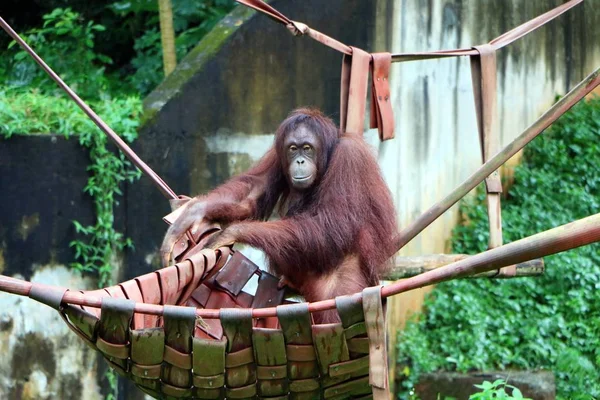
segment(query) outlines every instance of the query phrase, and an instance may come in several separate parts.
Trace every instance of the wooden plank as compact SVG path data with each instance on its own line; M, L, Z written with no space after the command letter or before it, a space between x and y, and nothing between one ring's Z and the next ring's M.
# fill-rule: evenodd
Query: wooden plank
M430 255L405 257L407 256L395 256L394 265L386 274L383 279L386 280L395 280L407 278L421 274L470 257L469 255L459 254L434 254ZM516 277L538 276L544 273L545 268L543 259L537 259L516 264ZM472 278L494 277L501 278L497 270L493 270L472 276Z

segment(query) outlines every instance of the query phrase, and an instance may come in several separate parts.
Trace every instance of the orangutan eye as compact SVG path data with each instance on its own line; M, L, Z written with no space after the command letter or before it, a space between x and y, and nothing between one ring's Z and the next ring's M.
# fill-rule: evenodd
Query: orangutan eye
M297 151L298 148L296 147L298 146L292 145L289 147L289 150L292 152Z
M311 146L307 144L303 146L303 150L305 151L309 151L311 150Z

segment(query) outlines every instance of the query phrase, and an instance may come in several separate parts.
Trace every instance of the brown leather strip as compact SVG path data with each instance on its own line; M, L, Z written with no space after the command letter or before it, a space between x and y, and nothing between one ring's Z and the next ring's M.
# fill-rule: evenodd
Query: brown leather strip
M191 354L183 353L176 350L169 346L165 345L164 350L164 354L163 358L165 362L169 363L183 369L188 369L188 370L192 368L192 358Z
M369 382L373 388L373 395L374 399L389 399L387 346L385 320L381 297L381 287L370 287L363 290L363 306L370 345L369 360L370 369L369 376Z
M323 324L313 325L312 328L315 349L319 366L321 371L322 376L327 375L330 365L340 362L349 360L350 358L348 347L343 331L343 327L341 323L334 323L332 324Z
M252 346L244 349L234 352L226 354L226 368L233 368L244 365L250 364L254 362L254 355Z
M155 271L155 273L158 277L160 282L161 294L161 304L166 305L175 305L178 298L178 293L179 281L177 268L174 265L172 266Z
M193 383L195 387L205 389L213 389L223 387L225 384L225 378L224 374L219 374L212 376L205 376L193 375Z
M308 28L305 32L308 36L317 41L327 46L344 54L348 55L352 55L352 49L351 47L328 36L312 28ZM295 23L297 26L298 24L296 21Z
M497 50L519 39L557 17L561 15L565 12L583 2L583 0L571 0L567 2L511 30L492 40L490 44ZM457 49L441 50L429 52L401 53L392 54L392 62L403 62L410 61L431 59L448 57L467 56L477 55L477 50L465 48L463 49Z
M228 340L227 343L227 351L232 353L252 347L252 310L248 309L228 308L220 308L220 320L224 333Z
M165 336L163 328L144 328L146 329L132 330L130 331L131 339L131 350L130 357L133 363L141 365L158 365L162 363L164 355Z
M365 354L369 353L370 346L369 343L369 339L366 337L356 337L351 339L347 340L347 344L348 348L349 351L355 353L365 353Z
M583 0L571 0L523 24L503 34L490 42L490 44L494 46L495 49L499 49L532 32L570 9L583 2Z
M194 374L204 376L215 376L221 374L225 371L225 359L226 339L216 340L193 337L193 370Z
M279 288L279 279L276 277L264 271L261 271L255 296L254 297L251 308L260 308L278 306L283 302L286 291L286 288Z
M123 360L127 359L129 356L129 344L114 344L106 341L99 336L96 341L96 347L103 353L110 357L117 358Z
M332 387L326 388L323 393L324 399L336 399L353 398L357 397L356 394L363 394L368 393L369 386L369 379L366 377L358 379L351 380ZM376 397L374 392L373 398L379 400L384 400L384 398L382 397ZM386 399L389 400L389 395ZM375 391L375 388L372 389Z
M141 291L143 299L143 303L150 304L160 304L161 297L159 281L156 273L152 272L135 278ZM145 314L144 317L144 321L143 326L146 328L157 327L158 316Z
M179 398L190 398L192 395L192 388L184 388L171 385L163 381L161 384L161 390L163 394L174 397Z
M292 345L288 344L286 347L286 351L287 357L289 361L311 361L316 360L316 354L313 345Z
M489 44L474 47L480 55L471 57L471 65L474 95L483 162L487 162L490 158L500 151L500 140L497 111L497 88L496 55L495 48ZM502 185L498 169L485 179L487 194L487 204L490 234L489 241L489 248L495 248L501 246L503 242L502 233L501 200ZM516 264L502 269L501 274L505 276L516 276Z
M366 369L368 369L369 365L369 355L362 357L356 359L329 365L329 375L332 377L342 376L343 375Z
M204 274L205 268L205 258L202 254L198 253L191 258L184 260L191 264L190 266L192 277L189 283L185 288L178 301L178 305L185 305L194 291L198 288Z
M478 51L479 56L471 57L472 76L477 118L483 162L486 162L500 150L500 142L497 113L497 91L496 56L494 48L488 44L473 47ZM486 185L488 193L502 193L502 188L499 175L495 173L486 178Z
M74 333L85 343L92 349L96 351L97 349L95 343L96 342L89 339L87 334L85 333L79 328L75 325L70 322L67 316L64 312L59 312L59 314L61 318L65 323L70 330ZM71 306L69 307L73 307L75 306Z
M347 108L346 113L340 115L340 120L346 120L344 133L349 133L362 135L364 128L364 124L366 108L366 102L368 87L368 79L370 67L371 55L359 48L352 47L352 57L348 92ZM346 65L345 60L343 65ZM344 58L349 57L345 55Z
M257 378L260 380L267 380L282 379L287 377L287 365L279 365L275 366L257 366Z
M296 303L281 306L277 306L276 310L278 319L279 319L286 343L290 345L308 345L312 346L313 341L311 327L312 322L307 303Z
M307 392L317 390L320 388L320 382L316 379L304 379L300 380L296 380L290 381L290 392Z
M205 256L205 275L203 279L207 280L215 273L219 271L219 269L215 268L217 261L216 251L209 249L204 249L200 252Z
M394 138L394 119L389 81L391 62L391 53L372 53L372 93L370 113L370 128L378 128L379 136L381 141L392 139Z
M64 321L70 326L72 325L78 329L89 341L94 342L96 337L96 334L99 323L99 319L94 315L87 312L80 307L68 304L64 306L58 312L63 316L69 317Z
M348 55L344 55L342 59L342 63L340 83L340 132L345 132L346 131L348 107L350 84L350 81L352 65L352 57Z
M137 303L139 302L143 302L143 298L140 289L136 280L132 278L131 280L118 284L121 288L127 299L133 300ZM133 320L132 329L140 329L145 327L144 324L145 315L138 313L134 313Z
M350 327L346 328L345 331L346 339L351 339L357 336L363 335L366 334L366 326L364 322L365 321L363 321L350 326ZM362 302L361 305L362 307Z
M161 370L161 364L153 365L144 365L133 363L132 362L130 370L131 374L138 377L146 379L159 379Z
M329 47L346 54L351 54L351 49L346 45L320 32L310 28L305 24L291 20L270 5L260 0L235 0L238 2L263 13L275 21L280 23L286 26L294 36L307 35L313 39Z
M102 298L100 323L99 328L99 336L109 343L118 344L125 344L129 343L129 338L131 322L135 305L135 301L123 299L115 299L108 297Z
M235 388L226 388L226 399L240 399L253 398L256 394L256 385L257 384L253 383L246 386Z
M177 263L175 266L178 272L178 287L177 291L178 295L177 304L184 292L188 285L190 284L194 277L193 264L189 261L185 260Z
M254 9L266 15L277 22L287 25L291 23L292 21L284 15L268 4L262 1L258 0L236 0L237 2L246 6Z
M239 295L243 288L259 268L259 267L241 253L239 251L234 253L234 254L224 267L215 275L215 283L223 289L230 293L234 297Z
M192 350L192 338L196 324L196 310L192 307L184 307L165 305L163 315L165 339L165 351L163 357L172 356L177 356L175 352L169 353L166 351L167 346L183 354L191 354ZM182 388L187 388L192 385L191 362L191 356L185 364L186 369L171 363L164 362L161 374L161 380L166 383ZM184 361L182 358L174 357L174 361L183 366Z
M129 378L129 377L127 373L127 362L123 360L114 359L114 358L104 356L105 360L111 369L112 368L120 376L125 378Z

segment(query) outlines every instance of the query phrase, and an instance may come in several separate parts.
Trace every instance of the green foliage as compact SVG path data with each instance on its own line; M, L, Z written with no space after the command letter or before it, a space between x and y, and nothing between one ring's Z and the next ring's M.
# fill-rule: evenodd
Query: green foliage
M133 1L114 3L111 8L114 12L123 17L149 11L153 12L151 17L146 21L146 29L135 41L135 54L131 61L136 73L128 77L128 81L139 91L143 94L147 94L163 80L162 52L159 25L157 1L149 2L145 0L135 0ZM178 60L184 57L187 52L193 48L235 5L235 0L210 0L204 1L172 0L174 27L176 35L176 48Z
M116 400L118 397L118 376L114 369L108 368L105 373L104 376L107 381L109 389L109 392L104 400Z
M74 220L75 230L83 236L83 240L76 240L71 243L77 260L72 266L83 271L98 271L100 279L99 284L103 286L110 282L113 251L132 245L131 241L115 230L113 226L114 221L113 206L116 200L115 196L121 195L120 184L125 181L132 181L138 177L139 173L120 152L109 150L106 137L80 109L69 99L43 95L36 90L24 92L15 90L8 92L0 92L0 136L7 138L16 133L28 133L53 132L69 137L74 136L80 144L88 149L91 161L87 169L91 173L84 191L94 199L96 215L95 225L85 226ZM120 132L125 141L132 142L137 136L137 128L142 106L139 98L131 97L94 102L91 106L115 132Z
M87 99L98 99L105 95L109 81L105 75L105 67L113 62L110 58L94 51L94 41L96 33L104 31L104 26L83 20L79 13L73 11L69 8L58 8L43 16L43 27L29 30L22 37L45 61L49 66L67 82L74 90ZM47 94L54 94L60 91L58 87L24 50L14 42L10 43L5 66L5 79L8 86L19 87L32 86Z
M30 29L20 26L14 26L41 57L84 98L89 99L136 91L144 97L163 80L162 55L159 28L158 1L154 0L111 1L103 7L89 2L67 1L71 8L56 8L43 16L43 27ZM177 54L179 60L207 34L236 4L234 0L172 0ZM49 81L39 67L15 46L4 52L0 52L0 79L11 86L35 86L48 93L57 92L56 86ZM54 1L34 9L26 19L32 22L40 18L34 13L65 2ZM102 54L110 52L112 59ZM101 25L90 20L102 21ZM4 45L0 34L0 45Z
M543 277L506 280L471 280L453 281L438 285L426 301L426 312L399 334L399 361L403 367L405 391L412 387L421 373L438 370L454 370L459 371L505 369L549 369L555 372L559 399L587 399L600 397L600 262L600 246L595 244L545 258L546 271ZM503 225L505 242L510 242L562 224L600 212L600 99L578 105L562 117L546 132L525 148L524 163L516 169L515 182L503 204ZM483 189L477 195L462 202L460 209L463 221L454 231L453 252L474 254L486 250L488 235L487 214Z
M481 389L481 392L474 394L469 397L469 400L490 400L494 399L517 400L532 400L523 396L519 389L511 385L508 385L504 380L500 379L493 382L485 381L480 385L475 385L476 388ZM509 389L511 393L507 393L506 389Z

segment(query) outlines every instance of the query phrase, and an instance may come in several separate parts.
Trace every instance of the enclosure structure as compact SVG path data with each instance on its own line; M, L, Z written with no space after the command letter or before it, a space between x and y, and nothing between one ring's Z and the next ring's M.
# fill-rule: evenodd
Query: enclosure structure
M548 112L503 150L498 148L495 126L495 51L582 1L572 1L511 31L488 44L469 49L413 54L369 54L359 49L349 47L286 17L261 1L241 1L285 24L294 34L307 35L344 53L341 99L342 126L347 133L361 134L366 104L368 71L372 69L373 98L371 112L371 123L379 129L382 139L390 139L394 133L389 129L393 116L389 103L390 92L386 84L391 63L436 57L469 56L472 60L473 81L484 165L457 189L402 231L396 242L399 249L479 183L486 180L492 238L489 251L384 287L368 288L362 293L315 303L285 304L284 295L276 286L276 279L259 271L237 251L232 256L227 248L214 251L202 250L203 238L189 235L180 242L176 265L97 292L77 292L24 282L5 277L0 278L0 289L32 298L58 309L69 326L87 343L102 353L116 371L131 378L145 391L157 397L238 398L350 398L386 398L388 394L386 346L382 298L445 280L498 269L498 275L507 277L516 275L516 264L600 240L600 216L596 215L501 247L499 179L495 172L503 163L548 126L558 117L600 83L600 71L596 71L552 107ZM86 112L157 185L176 207L187 200L177 195L144 163L40 60L36 59ZM309 313L337 308L341 324L313 325ZM253 298L240 290L255 273L260 275L258 292ZM21 44L26 46L1 19L3 27Z

